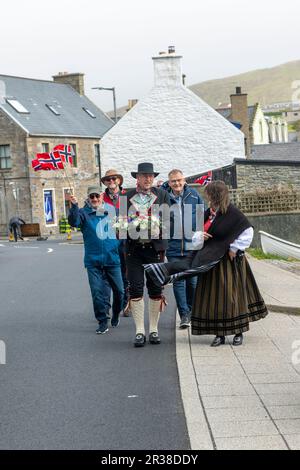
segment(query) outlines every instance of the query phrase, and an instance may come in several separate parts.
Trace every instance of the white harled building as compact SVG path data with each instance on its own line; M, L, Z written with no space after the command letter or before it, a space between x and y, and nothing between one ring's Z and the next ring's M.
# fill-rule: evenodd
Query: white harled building
M183 170L186 176L197 174L206 171L232 164L234 158L245 158L244 134L211 107L183 85L181 63L182 57L174 52L173 48L169 48L169 53L161 53L153 58L154 72L154 86L147 96L139 101L118 123L105 134L101 141L101 157L102 173L112 167L123 173L125 180L125 185L130 186L135 185L130 173L136 170L138 162L153 162L156 170L160 172L159 179L167 179L168 172L173 168L178 168Z

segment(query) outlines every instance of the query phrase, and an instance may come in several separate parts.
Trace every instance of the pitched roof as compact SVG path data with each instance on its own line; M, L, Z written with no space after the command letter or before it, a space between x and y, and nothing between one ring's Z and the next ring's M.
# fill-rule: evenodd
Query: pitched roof
M227 108L217 108L216 111L220 114L226 119L230 119L231 113L231 107Z
M128 111L128 105L116 109L117 113L117 119L121 119ZM107 115L112 119L114 119L114 110L107 112Z
M227 107L225 108L217 108L216 111L220 114L226 119L231 120L232 107ZM256 105L250 106L248 106L248 115L250 127L252 125L255 115L258 105L257 103Z
M75 89L68 85L57 83L50 81L32 79L10 76L0 75L0 83L2 92L5 96L0 96L0 108L25 130L31 135L63 136L86 137L100 138L115 124L106 115L85 96L81 96ZM29 114L21 114L5 100L8 98L14 98L23 106L28 110ZM47 106L52 106L57 110L60 115L55 115ZM83 108L87 109L96 117L91 117Z
M250 160L262 160L285 161L300 161L300 142L294 142L292 143L270 144L260 145L256 145L252 146L252 151Z
M248 106L248 111L249 125L252 126L256 113L258 106L259 106L258 103L256 105Z

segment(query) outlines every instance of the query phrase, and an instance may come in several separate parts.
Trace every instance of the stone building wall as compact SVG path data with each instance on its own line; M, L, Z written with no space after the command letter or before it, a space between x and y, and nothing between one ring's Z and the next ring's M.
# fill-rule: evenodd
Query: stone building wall
M59 144L76 144L77 161L78 165L76 169L68 167L66 174L63 170L55 171L42 171L34 172L30 167L30 185L32 197L32 222L40 224L42 234L46 235L51 233L56 234L60 230L58 225L61 217L65 215L65 210L64 189L72 188L78 199L80 207L84 204L88 187L99 183L99 170L96 165L95 156L94 145L99 144L99 140L77 138L29 137L27 141L28 152L31 157L42 151L42 143L48 143L50 150L55 146ZM50 189L54 191L55 213L55 223L47 225L45 221L44 206L44 197L43 192Z
M292 187L300 190L300 163L290 163L292 164L284 163L280 164L266 163L264 164L251 162L251 164L244 164L242 163L236 164L236 180L238 189L248 191L259 189L265 189L280 185Z
M272 213L274 214L252 215L247 215L247 217L254 228L254 238L252 243L252 247L261 248L260 236L259 231L264 231L285 240L289 241L293 243L300 244L300 232L299 228L300 224L300 213Z
M0 145L10 145L10 151L12 162L12 168L8 170L0 170L0 233L6 234L9 219L14 215L18 214L22 218L27 221L31 221L31 202L28 175L27 150L26 147L26 134L14 121L10 119L0 110Z

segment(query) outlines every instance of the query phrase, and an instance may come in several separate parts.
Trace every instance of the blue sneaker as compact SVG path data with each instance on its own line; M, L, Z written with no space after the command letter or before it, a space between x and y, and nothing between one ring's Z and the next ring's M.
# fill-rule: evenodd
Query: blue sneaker
M186 329L190 327L191 323L190 316L188 315L183 315L181 318L180 324L179 328L182 329Z
M109 330L107 323L102 324L102 323L100 324L99 322L99 326L96 331L96 334L104 334L108 332Z

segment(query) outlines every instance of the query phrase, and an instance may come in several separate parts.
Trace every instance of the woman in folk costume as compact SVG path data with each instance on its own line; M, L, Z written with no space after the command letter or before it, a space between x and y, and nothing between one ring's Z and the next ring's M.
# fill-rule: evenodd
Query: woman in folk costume
M192 335L216 335L211 346L215 347L224 344L226 336L234 335L233 345L237 346L243 343L243 333L249 330L249 322L259 320L267 316L268 312L244 253L245 249L249 247L253 238L253 229L250 223L240 210L230 203L228 187L221 181L215 181L206 186L205 191L210 207L205 213L204 220L204 245L202 249L192 253L185 262L167 263L160 265L146 265L145 270L155 283L162 285L177 279L183 278L198 274L199 276L192 312Z

